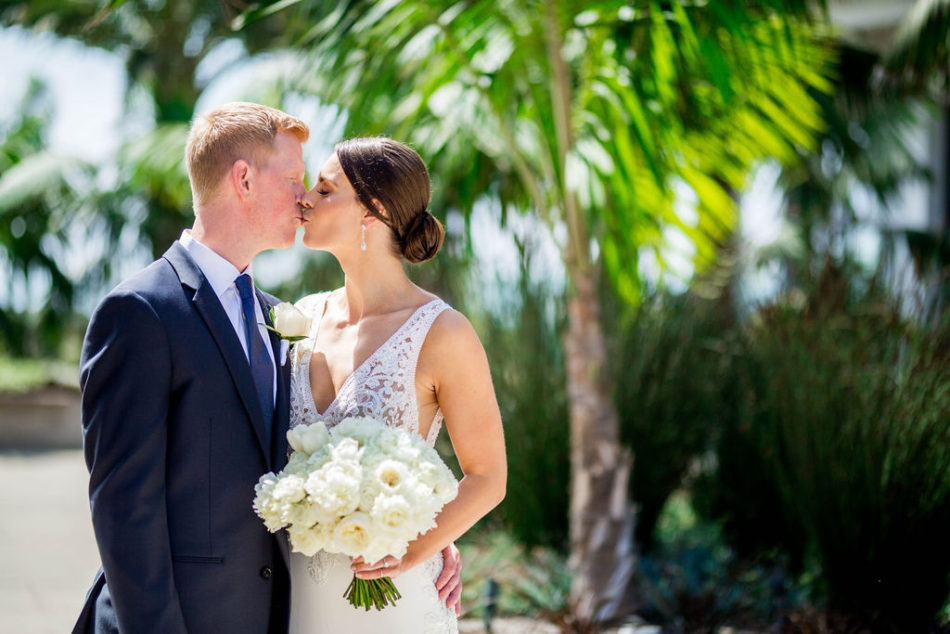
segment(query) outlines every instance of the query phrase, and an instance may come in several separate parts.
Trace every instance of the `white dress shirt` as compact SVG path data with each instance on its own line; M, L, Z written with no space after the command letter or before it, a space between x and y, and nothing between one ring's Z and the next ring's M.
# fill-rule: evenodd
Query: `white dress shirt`
M250 275L250 266L244 271L239 271L227 260L194 238L187 229L182 232L179 241L195 262L213 289L226 313L245 352L245 356L249 359L249 348L245 332L245 321L240 297L234 280L243 273ZM276 369L278 367L267 330L262 326L257 326ZM264 315L255 293L255 316L258 324L264 324ZM273 392L276 400L276 370L273 379Z

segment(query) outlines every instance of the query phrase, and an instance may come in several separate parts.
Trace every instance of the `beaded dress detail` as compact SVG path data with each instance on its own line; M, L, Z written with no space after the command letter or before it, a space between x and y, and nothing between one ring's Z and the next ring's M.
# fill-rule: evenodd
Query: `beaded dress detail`
M392 427L402 427L417 435L420 429L415 384L416 366L423 343L435 319L449 307L443 300L435 299L418 308L389 338L346 378L325 412L319 412L314 402L310 380L310 364L314 343L330 292L305 297L296 306L313 319L309 337L293 346L290 357L292 366L290 405L290 427L322 421L331 428L347 417L364 416L375 418ZM347 556L320 551L313 558L291 552L291 634L357 633L430 634L456 634L458 630L455 612L447 609L438 596L434 583L443 569L441 553L393 579L403 597L393 606L370 612L354 609L342 596L352 577ZM438 410L428 429L426 443L433 446L441 428L442 414Z

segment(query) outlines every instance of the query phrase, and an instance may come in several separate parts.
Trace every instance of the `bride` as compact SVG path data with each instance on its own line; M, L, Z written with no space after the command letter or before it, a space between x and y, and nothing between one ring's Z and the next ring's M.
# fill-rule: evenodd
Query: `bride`
M456 499L445 506L437 518L437 527L418 537L400 560L390 556L376 563L321 552L312 558L293 552L291 560L291 633L402 634L457 632L456 613L441 602L435 583L442 568L442 551L503 499L506 485L506 460L501 420L483 347L469 322L439 298L413 284L404 272L402 259L419 263L436 255L444 235L442 226L427 210L430 193L429 175L420 156L408 146L385 137L344 140L322 168L315 186L302 201L305 247L332 252L346 274L343 288L303 298L297 306L313 317L310 337L295 346L292 360L291 426L323 420L331 427L347 416L370 416L418 434L432 446L444 422L464 476ZM363 579L391 576L403 597L393 606L370 612L355 609L342 597L354 574Z

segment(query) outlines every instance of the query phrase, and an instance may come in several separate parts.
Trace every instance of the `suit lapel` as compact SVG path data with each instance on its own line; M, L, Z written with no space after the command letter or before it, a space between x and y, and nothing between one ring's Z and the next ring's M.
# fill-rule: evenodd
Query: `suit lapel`
M261 407L257 399L255 386L248 361L232 324L213 290L185 249L176 241L164 256L176 271L183 285L194 291L192 301L208 328L225 362L256 436L266 463L269 469L272 463L270 453L271 442L267 435Z

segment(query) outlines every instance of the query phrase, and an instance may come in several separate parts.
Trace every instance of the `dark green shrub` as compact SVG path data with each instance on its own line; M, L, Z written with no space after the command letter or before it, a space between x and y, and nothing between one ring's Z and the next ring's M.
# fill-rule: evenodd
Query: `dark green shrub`
M495 388L504 423L508 460L508 486L506 498L497 510L506 527L519 542L527 546L542 545L562 550L566 548L569 480L569 427L566 390L565 364L557 326L561 321L560 311L552 308L558 304L540 289L530 286L523 277L520 292L521 310L515 311L509 320L494 316L488 316L479 329L491 365Z
M803 571L807 538L803 526L781 495L776 471L769 461L775 448L763 444L749 420L742 412L755 405L757 396L754 390L749 389L749 382L759 375L743 347L745 342L733 332L724 335L728 352L724 357L719 382L718 419L720 423L711 460L705 461L704 470L688 483L694 506L700 516L714 520L722 526L724 537L738 557L746 560L773 559L787 565L794 573Z
M776 534L788 540L787 550L797 551L804 539L819 564L831 608L860 614L874 631L925 631L933 625L950 589L950 399L950 356L946 329L935 332L918 327L872 290L859 294L843 283L822 289L804 310L781 305L762 309L739 338L742 361L736 365L740 388L736 421L720 443L716 476L720 497L745 474L744 501L724 505L734 541L769 528L761 509L776 513L773 524L788 524Z
M612 378L624 442L630 446L635 457L631 483L631 495L638 507L636 538L641 549L649 551L653 544L657 519L670 494L682 485L684 477L698 458L708 451L720 425L723 375L726 361L722 352L723 319L716 304L688 294L678 296L658 293L644 298L629 324L607 321L611 334ZM617 314L605 309L605 315Z
M644 600L638 614L650 623L662 625L664 632L714 632L726 627L754 631L771 631L789 614L805 605L810 589L787 575L785 569L777 562L751 561L742 559L726 544L716 523L698 520L687 494L679 492L669 497L657 525L654 549L641 558L638 579L638 595Z

